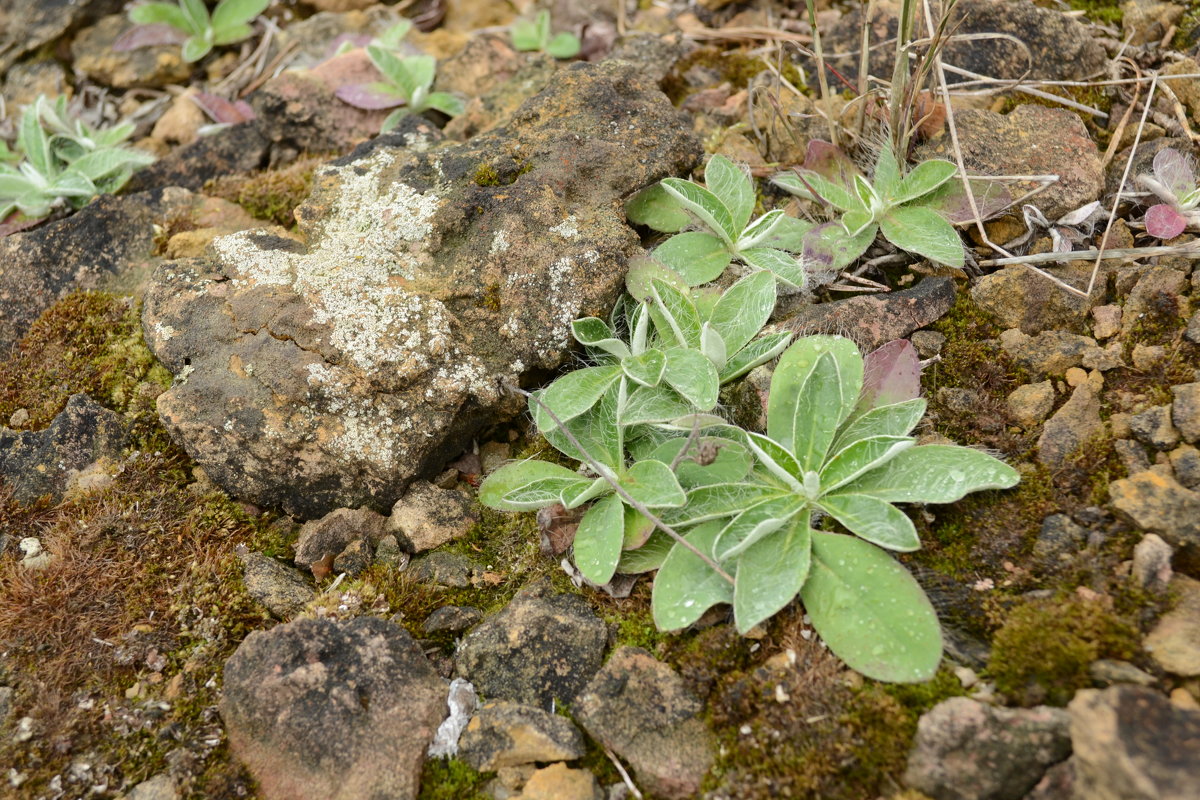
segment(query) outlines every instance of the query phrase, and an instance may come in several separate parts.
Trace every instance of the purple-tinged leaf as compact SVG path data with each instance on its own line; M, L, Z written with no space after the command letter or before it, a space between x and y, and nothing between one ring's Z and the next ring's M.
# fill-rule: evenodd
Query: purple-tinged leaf
M1165 204L1158 204L1148 209L1145 218L1146 231L1153 236L1163 239L1171 239L1182 233L1187 226L1187 219L1170 206Z
M888 405L918 398L920 393L920 362L915 349L907 339L898 339L887 343L864 357L864 372L863 385L858 406L860 411L866 411L879 406Z
M815 172L831 181L850 190L854 184L854 177L862 174L853 161L839 148L827 142L817 140L809 141L803 168Z
M188 37L188 33L167 24L149 24L134 26L116 39L112 46L114 52L125 52L146 47L182 44Z
M256 115L252 107L246 102L242 100L231 101L225 98L206 92L197 92L191 96L194 103L198 106L215 122L223 124L235 124L255 119Z
M922 200L921 204L935 211L952 224L961 224L973 221L974 217L966 191L960 179L952 179ZM997 216L1011 204L1012 198L1008 189L999 182L991 181L971 180L971 189L983 221Z
M1167 147L1160 151L1155 155L1152 166L1153 172L1158 181L1178 198L1186 194L1196 187L1196 181L1194 173L1186 157L1176 149Z
M804 261L816 270L840 270L861 256L874 241L878 226L870 225L856 236L851 236L840 222L834 221L815 226L805 237L802 254Z
M393 108L406 104L406 98L385 89L386 84L376 82L367 84L350 84L339 87L336 91L336 96L343 101L357 108L365 110L373 110Z

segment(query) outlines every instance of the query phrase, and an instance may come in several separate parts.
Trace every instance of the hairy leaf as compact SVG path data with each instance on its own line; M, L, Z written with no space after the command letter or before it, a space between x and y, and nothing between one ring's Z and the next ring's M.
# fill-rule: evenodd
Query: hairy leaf
M710 608L719 603L732 603L734 588L691 550L675 543L663 563L654 581L651 607L656 626L661 630L678 630L693 624ZM686 540L703 553L711 553L712 543L720 528L719 524L710 523L698 527L684 536Z
M684 208L707 226L729 246L733 245L741 231L741 227L736 225L732 213L717 196L707 189L687 180L672 178L666 178L660 183L680 204Z
M807 513L792 520L781 530L769 535L747 548L737 563L733 605L736 625L739 632L744 634L788 605L801 589L808 577L811 561L811 532Z
M658 231L670 233L681 231L691 223L691 219L676 199L660 185L656 183L632 196L625 204L626 218L632 223L646 226Z
M981 451L954 445L923 445L908 449L889 461L838 490L837 494L851 493L866 495L891 502L947 503L959 500L968 493L981 490L1010 488L1018 482L1019 474L1011 467Z
M862 384L863 366L862 358L853 342L841 337L813 336L798 340L785 351L773 374L768 402L768 435L792 453L803 471L816 470L821 465L839 427L849 414L857 401Z
M921 255L934 261L956 267L962 267L965 259L963 243L959 235L949 223L935 212L922 206L905 206L892 209L879 220L880 229L890 242L901 249Z
M823 498L818 505L851 532L869 542L893 551L909 552L919 549L920 543L915 527L909 517L889 503L867 495L843 494Z
M624 504L615 494L599 500L590 507L584 515L576 532L574 543L574 561L583 576L594 584L603 585L611 580L621 556L624 528Z

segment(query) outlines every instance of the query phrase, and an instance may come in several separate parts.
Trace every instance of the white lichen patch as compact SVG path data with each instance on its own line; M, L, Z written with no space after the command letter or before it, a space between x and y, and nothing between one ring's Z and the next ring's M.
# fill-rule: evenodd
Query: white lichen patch
M572 214L559 224L550 228L549 231L567 240L573 240L579 236L579 230L576 216Z
M164 342L168 341L179 334L172 326L163 324L162 322L156 322L154 326L154 330L157 336Z
M539 331L528 331L525 320L530 311L514 310L498 329L500 334L511 339L528 339L539 359L546 359L569 345L570 324L579 314L583 292L580 272L573 257L565 256L552 263L547 272L548 280L543 290L529 292L543 296L542 314L548 316L548 324L539 324ZM529 273L511 273L505 277L505 286L509 289L536 290L545 278ZM599 259L599 253L589 249L579 259L588 264L595 264Z
M510 246L510 242L508 236L508 231L501 229L494 234L489 250L489 255L495 256L508 250Z

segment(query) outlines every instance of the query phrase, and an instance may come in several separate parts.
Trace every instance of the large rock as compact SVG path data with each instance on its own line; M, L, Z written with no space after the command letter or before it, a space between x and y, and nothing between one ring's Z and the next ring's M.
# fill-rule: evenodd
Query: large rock
M347 622L305 619L250 633L224 667L224 692L220 706L233 754L248 766L266 800L358 800L362 798L415 799L426 750L446 712L446 685L412 638L398 625L378 618L359 617Z
M940 703L919 719L917 735L905 775L905 783L936 800L1019 800L1037 784L1049 767L1066 759L1072 753L1068 732L1069 716L1062 710L1043 706L1030 709L997 708L965 697L955 697Z
M588 733L631 765L640 783L656 796L676 800L695 796L714 759L714 743L712 735L700 717L702 703L688 689L680 676L640 647L624 647L614 653L608 662L589 684L575 706L576 717Z
M119 460L128 438L128 426L121 416L99 405L86 394L71 395L66 406L44 431L16 431L0 426L0 481L10 487L16 501L28 503L48 494L55 501L61 500L71 478L102 459Z
M571 703L600 668L607 637L607 628L579 596L567 594L553 595L547 584L537 584L521 591L503 610L481 623L460 641L456 656L457 674L471 681L485 698L510 700L550 710L555 700Z
M481 706L471 719L459 740L459 757L479 771L494 771L505 767L542 762L573 760L586 754L582 734L569 719L531 706L505 701L494 701Z
M1161 694L1145 687L1119 685L1101 691L1089 689L1078 692L1068 707L1075 766L1075 798L1091 800L1193 800L1200 795L1200 774L1196 756L1200 751L1200 712L1177 707Z
M311 518L340 506L387 509L415 477L429 477L458 452L481 427L525 405L501 390L501 382L556 368L570 355L569 321L579 316L604 314L621 289L627 260L639 241L620 213L620 199L668 174L686 171L700 155L697 142L663 94L626 64L610 63L569 67L548 90L524 104L508 125L460 145L420 153L379 140L319 173L312 197L295 212L308 247L269 233L245 232L214 241L214 258L168 263L157 271L146 300L144 324L148 345L181 380L159 398L159 411L168 429L218 484L251 501Z
M0 0L0 76L26 53L33 51L54 40L73 27L79 26L102 15L118 11L123 5L122 0L40 0L33 2L26 0Z
M138 87L162 87L170 84L185 83L191 74L194 65L184 62L180 45L160 45L117 51L112 48L115 42L136 25L124 14L114 14L104 18L95 25L80 32L71 45L72 66L77 73L82 73L97 83L123 89Z

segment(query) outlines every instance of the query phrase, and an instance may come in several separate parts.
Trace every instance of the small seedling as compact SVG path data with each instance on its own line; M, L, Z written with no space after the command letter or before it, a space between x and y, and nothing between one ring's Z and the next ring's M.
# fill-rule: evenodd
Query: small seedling
M830 206L840 212L842 232L850 260L858 257L870 246L878 232L899 249L918 254L937 262L961 268L965 257L961 238L947 219L935 209L939 190L955 176L957 169L952 162L934 159L923 162L904 176L890 147L881 148L875 166L873 181L869 181L845 155L831 145L823 143L824 150L809 150L818 157L806 161L805 168L775 176L771 182L792 194Z
M552 34L550 12L544 9L538 13L533 21L525 20L518 20L513 23L510 30L511 37L514 48L519 51L536 51L545 53L559 59L569 59L579 55L581 43L578 37L568 32Z
M364 110L395 109L384 121L381 132L385 132L395 127L403 116L409 113L417 114L433 109L452 117L462 113L464 109L463 101L449 92L436 92L431 90L436 74L436 60L430 55L398 56L391 47L380 44L371 44L366 48L369 58L384 79L366 84L353 84L340 87L335 91L338 98L351 105Z
M116 191L127 182L134 169L153 162L154 158L145 152L118 146L133 133L134 126L128 123L104 130L94 128L68 115L65 96L52 105L43 95L24 110L19 126L16 155L24 156L16 168L0 162L0 220L4 219L15 209L31 219L41 217L66 202L78 208L96 194Z
M706 165L704 186L689 180L668 178L634 196L626 205L626 214L630 221L664 232L677 232L694 225L703 229L677 233L657 247L651 255L681 276L689 285L696 286L715 280L735 259L755 270L767 270L786 285L799 289L804 287L807 277L803 262L791 254L802 252L813 224L787 216L782 210L773 210L751 221L756 201L753 182L748 174L721 155L714 155Z
M1137 181L1164 202L1151 206L1145 216L1146 231L1155 237L1169 239L1178 236L1188 227L1200 227L1200 191L1193 168L1186 157L1175 148L1166 148L1156 153L1152 166L1153 175L1139 175Z
M162 2L152 2L136 6L129 11L129 18L140 26L168 26L182 36L182 58L189 63L198 61L210 52L213 47L241 42L254 34L250 23L269 6L271 0L221 0L211 15L202 0L178 0L177 4ZM146 40L137 44L160 44L165 42ZM124 50L131 46L127 42Z

